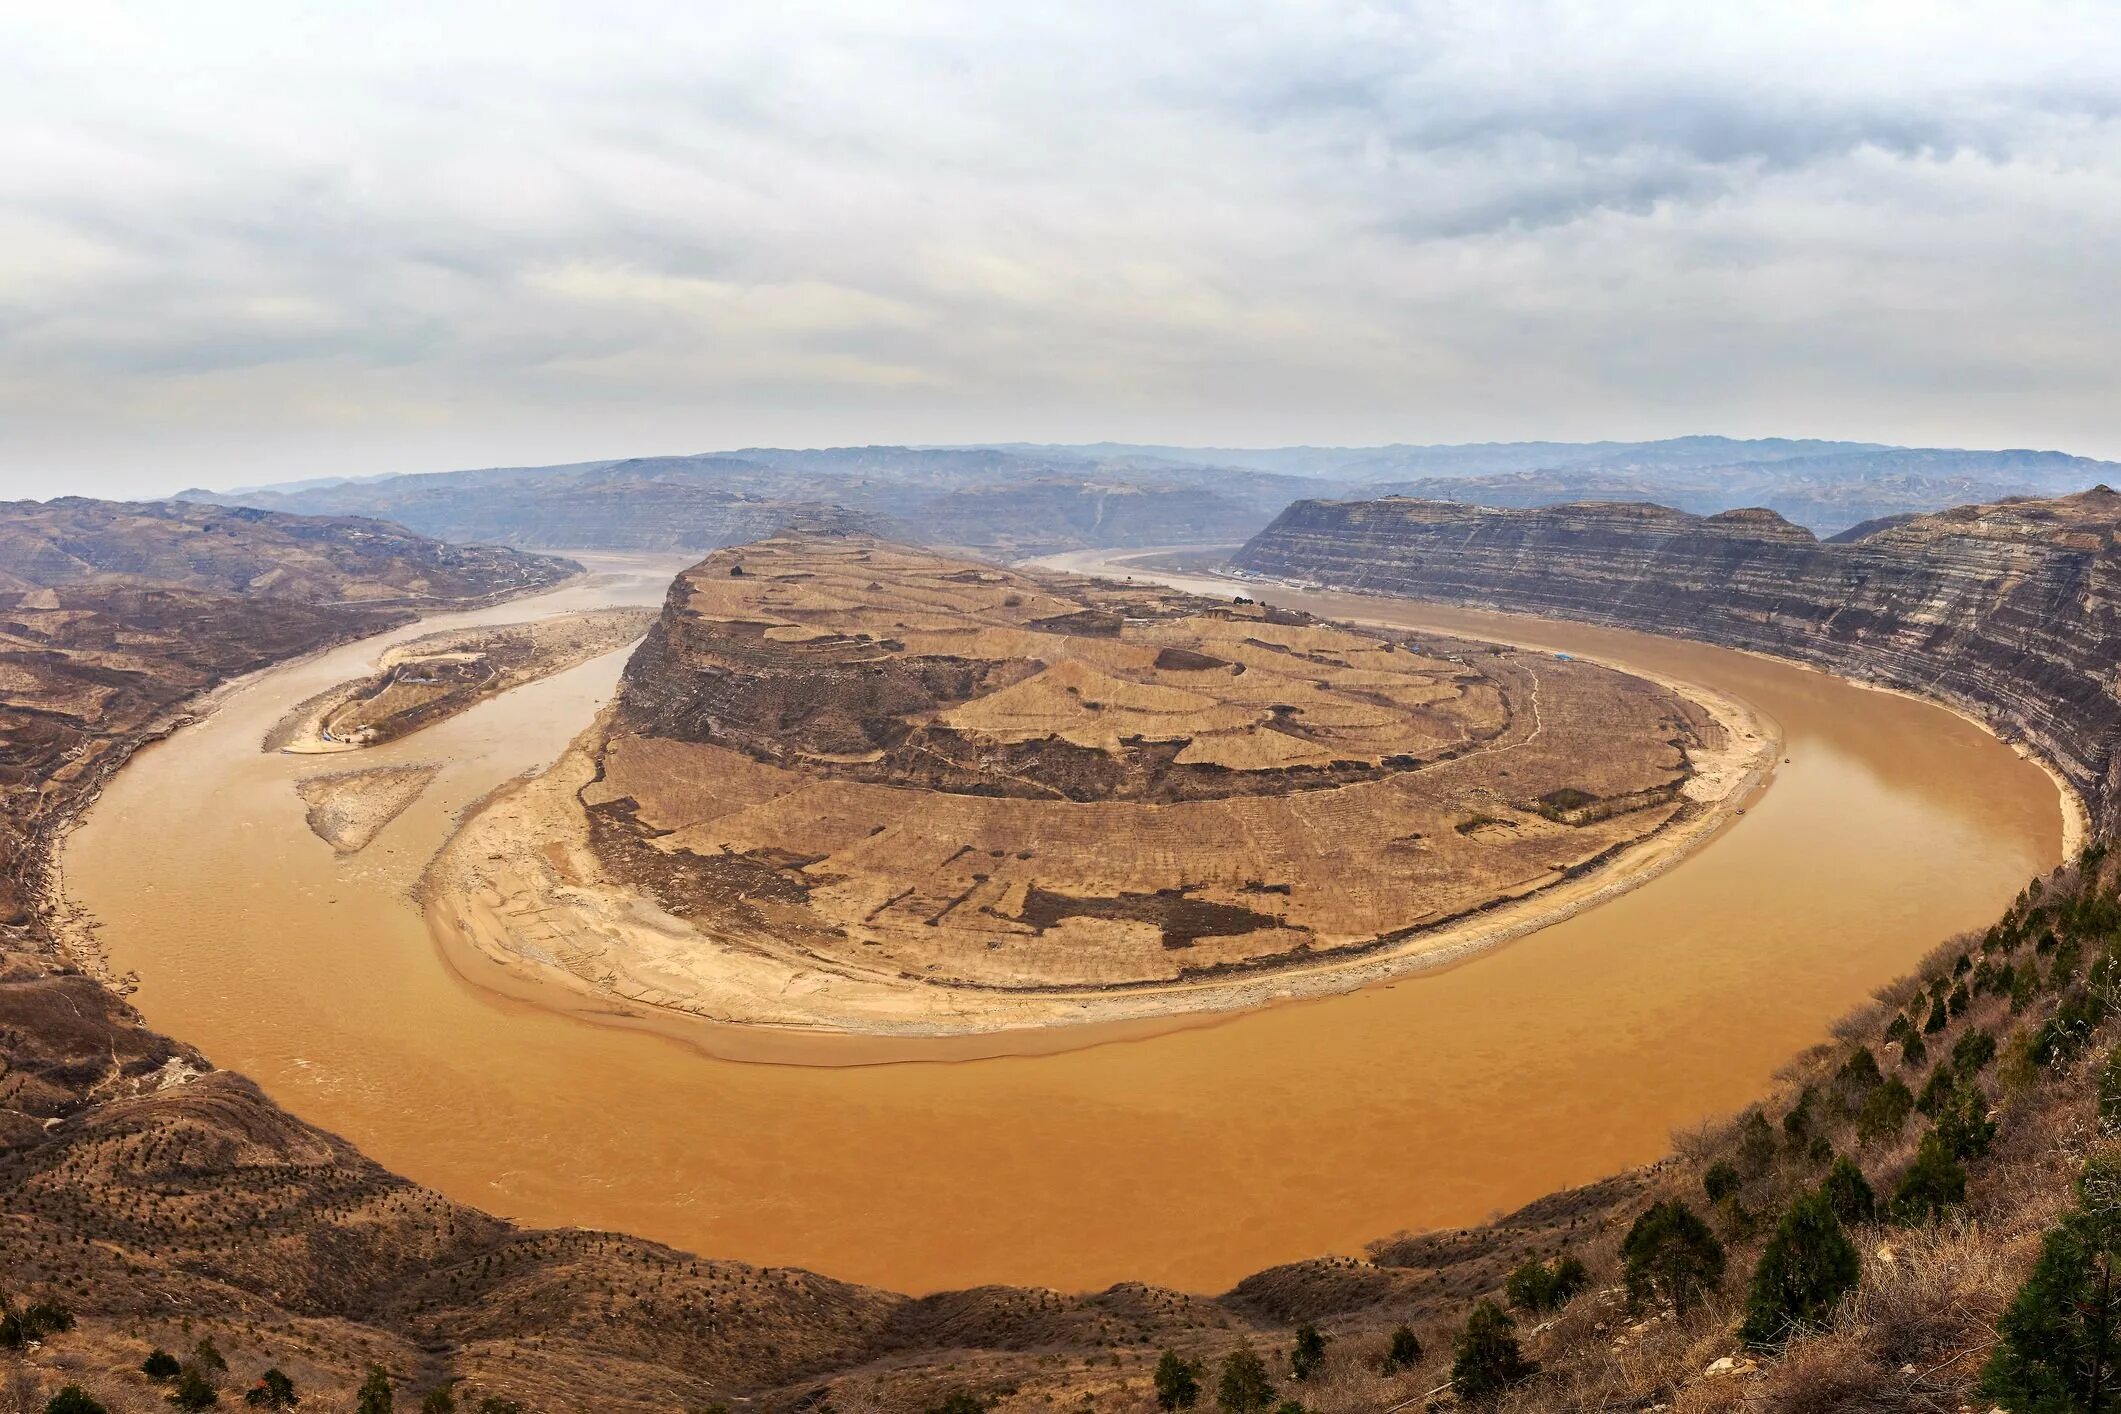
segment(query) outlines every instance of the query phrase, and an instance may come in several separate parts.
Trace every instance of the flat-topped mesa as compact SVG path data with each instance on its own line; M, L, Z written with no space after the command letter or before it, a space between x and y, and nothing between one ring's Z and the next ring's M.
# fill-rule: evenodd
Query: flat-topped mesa
M1161 802L1314 789L1384 776L1455 755L1506 730L1508 682L1462 662L1403 649L1392 637L1338 631L1286 610L1064 579L1040 579L869 540L780 539L718 554L676 581L668 610L631 665L618 719L624 731L672 740L710 743L810 775L976 796Z
M1769 511L1741 511L1706 517L1640 504L1578 504L1520 511L1405 499L1298 502L1238 552L1231 563L1248 572L1342 588L1584 619L1769 652L1943 699L2036 750L2070 782L2102 829L2114 826L2121 785L2115 746L2121 722L2113 665L2121 640L2120 494L2102 486L2068 497L1968 506L1890 523L1857 538L1823 543Z
M1406 969L1426 955L1494 941L1633 873L1637 846L1659 867L1706 831L1761 742L1670 689L1593 664L1452 639L1350 629L1253 602L1000 568L861 537L785 537L717 553L680 577L627 671L607 725L542 778L476 816L447 854L435 898L444 932L605 995L764 1024L928 1035L1255 1005L1252 979L1302 964L1320 992L1360 984L1353 967Z

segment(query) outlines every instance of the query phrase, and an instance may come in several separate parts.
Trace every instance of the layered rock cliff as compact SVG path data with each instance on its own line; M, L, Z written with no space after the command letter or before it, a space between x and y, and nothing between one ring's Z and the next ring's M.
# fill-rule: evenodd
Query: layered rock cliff
M1768 652L1944 700L2037 751L2072 784L2102 831L2121 820L2120 706L2113 664L2121 644L2121 495L2101 486L2075 496L1961 507L1900 522L1846 543L1824 543L1769 510L1741 510L1704 517L1649 504L1593 503L1521 511L1398 498L1359 502L1305 501L1291 506L1232 559L1235 568L1341 588L1582 619Z

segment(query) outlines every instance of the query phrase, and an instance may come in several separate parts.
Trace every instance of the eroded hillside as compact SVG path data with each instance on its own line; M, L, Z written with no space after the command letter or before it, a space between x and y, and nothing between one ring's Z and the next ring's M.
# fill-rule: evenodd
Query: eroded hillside
M1887 525L1859 540L1826 544L1768 511L1734 511L1704 518L1650 505L1588 504L1537 510L1497 510L1418 500L1298 503L1239 552L1232 563L1249 572L1352 589L1605 622L1795 657L1844 675L1935 696L1976 715L2005 737L2026 743L2064 774L2103 828L2115 822L2121 701L2109 650L2121 628L2121 495L2102 487L2070 497L1964 507Z
M565 578L579 569L571 561L477 545L446 543L388 523L348 516L313 517L183 502L119 503L64 496L47 502L0 503L0 589L135 585L326 604L396 600L420 604L474 602L521 593Z

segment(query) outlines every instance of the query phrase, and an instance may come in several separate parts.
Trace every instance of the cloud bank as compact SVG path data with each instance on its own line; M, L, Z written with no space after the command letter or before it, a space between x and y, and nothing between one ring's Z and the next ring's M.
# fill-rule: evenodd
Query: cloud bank
M1235 443L1649 436L1705 430L1978 445L2035 445L2121 456L2121 319L2121 11L2099 3L1739 7L1563 4L613 4L75 4L0 11L0 492L137 494L215 483L771 443L1125 439Z

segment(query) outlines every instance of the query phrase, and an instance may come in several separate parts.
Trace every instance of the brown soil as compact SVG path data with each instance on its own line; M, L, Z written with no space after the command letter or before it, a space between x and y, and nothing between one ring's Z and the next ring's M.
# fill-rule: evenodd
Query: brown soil
M432 764L381 767L316 775L301 779L296 788L308 807L306 819L312 831L342 854L359 853L379 832L416 800L440 769Z

